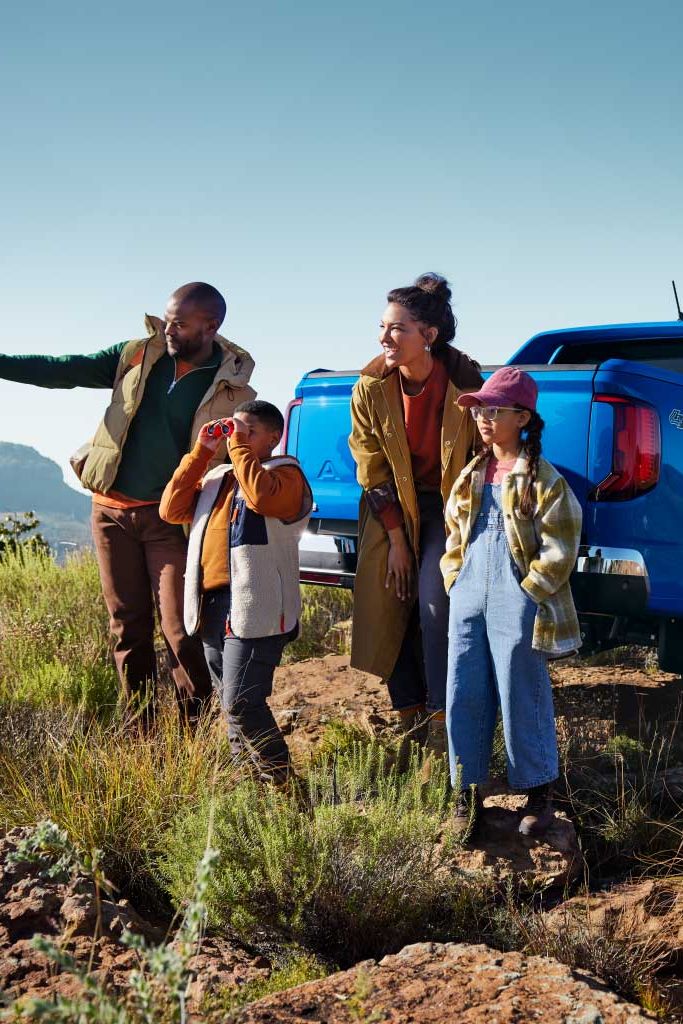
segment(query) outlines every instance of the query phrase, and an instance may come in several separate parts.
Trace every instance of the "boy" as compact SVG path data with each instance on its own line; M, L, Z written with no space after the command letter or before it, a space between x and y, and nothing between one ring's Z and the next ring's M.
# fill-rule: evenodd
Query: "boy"
M272 691L273 675L287 643L297 638L300 607L298 544L307 524L312 506L312 491L296 459L287 456L271 457L285 429L282 415L275 406L265 401L248 401L238 406L233 417L205 424L192 451L184 457L162 495L159 515L170 523L191 523L185 584L185 626L189 635L200 631L210 673L228 721L228 733L233 755L250 757L262 778L280 784L286 781L291 768L287 746L266 701ZM206 473L214 452L227 434L230 461Z

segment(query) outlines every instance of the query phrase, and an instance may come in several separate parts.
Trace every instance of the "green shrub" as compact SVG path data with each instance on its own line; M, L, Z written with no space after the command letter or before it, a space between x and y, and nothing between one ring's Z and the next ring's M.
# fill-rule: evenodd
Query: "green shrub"
M256 927L269 929L285 941L294 941L343 966L394 951L411 941L476 934L474 907L482 897L479 888L457 876L449 859L455 841L449 829L449 797L445 769L434 769L428 781L423 781L423 762L415 751L407 773L400 776L388 763L385 750L376 743L357 743L340 755L311 767L308 777L308 807L301 807L302 799L245 781L219 800L215 810L213 843L220 856L207 896L210 918L216 925L232 927L247 938ZM180 903L187 896L210 809L207 805L180 816L168 837L161 869L174 899Z

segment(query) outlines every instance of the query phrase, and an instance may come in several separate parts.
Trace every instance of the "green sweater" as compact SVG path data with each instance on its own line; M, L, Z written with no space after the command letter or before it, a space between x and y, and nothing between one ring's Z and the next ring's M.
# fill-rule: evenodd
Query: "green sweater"
M165 353L151 369L139 408L130 426L123 450L120 465L112 489L128 497L142 501L159 501L166 485L189 446L193 418L221 363L220 347L215 343L212 355L207 363L185 374L174 384L176 368L174 358ZM69 389L74 387L113 388L123 342L91 355L46 356L38 355L16 356L0 355L0 378L47 388Z

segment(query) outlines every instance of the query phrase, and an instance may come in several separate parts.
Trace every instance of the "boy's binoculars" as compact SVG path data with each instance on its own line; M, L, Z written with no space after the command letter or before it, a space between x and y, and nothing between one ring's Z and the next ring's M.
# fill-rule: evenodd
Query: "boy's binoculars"
M226 424L222 419L208 426L207 432L210 437L213 437L218 434L221 434L227 437L230 437L234 431L234 424L231 422Z

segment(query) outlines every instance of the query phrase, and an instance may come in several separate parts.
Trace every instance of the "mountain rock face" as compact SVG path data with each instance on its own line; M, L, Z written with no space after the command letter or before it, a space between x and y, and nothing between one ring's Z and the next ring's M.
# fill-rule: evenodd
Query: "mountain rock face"
M90 544L89 516L91 503L89 498L68 486L64 481L61 469L55 462L39 453L32 447L0 441L0 517L5 514L34 511L41 524L41 531L53 548L58 548L61 544L85 546Z

